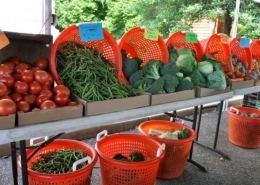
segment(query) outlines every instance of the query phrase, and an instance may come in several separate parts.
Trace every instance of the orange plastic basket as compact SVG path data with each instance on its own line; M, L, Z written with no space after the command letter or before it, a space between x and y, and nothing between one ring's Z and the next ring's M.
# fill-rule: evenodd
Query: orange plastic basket
M167 48L164 41L160 35L158 35L158 39L157 41L149 40L145 38L144 37L144 29L146 28L139 27L135 27L126 32L118 42L119 42L119 48L125 50L129 58L139 57L145 63L149 61L151 59L159 60L163 62L164 63L168 63L169 61L169 56Z
M207 39L201 40L200 42L203 48L204 54L210 55L212 57L221 62L225 64L227 59L228 58L232 58L231 51L228 42L222 42L222 37L228 37L227 35L223 34L213 34Z
M102 53L106 59L108 59L116 65L116 66L118 77L122 77L122 59L121 52L117 43L113 36L107 31L103 28L103 32L104 38L103 40L85 41L86 42L81 41L79 27L78 29L78 25L73 25L69 27L62 31L55 41L52 47L50 55L50 69L54 79L58 85L63 83L60 81L58 73L56 69L56 52L58 48L61 44L74 41L85 46L89 46L94 47L96 48L98 52Z
M248 62L248 70L252 70L252 54L250 48L241 48L240 45L240 38L233 38L231 42L229 43L230 47L230 50L238 55L238 59L239 57L243 62L246 61Z
M136 134L127 134L115 134L103 137L102 139L99 139L99 135L97 136L97 140L95 148L99 156L101 176L103 185L151 185L155 183L156 176L159 166L160 162L164 156L166 152L157 150L163 146L158 142L148 137ZM137 162L126 162L113 159L114 154L120 153L125 156L129 156L130 153L136 151L140 152L145 156L145 161Z
M258 40L253 40L250 45L250 48L252 56L256 59L259 59L260 57L260 41Z
M161 143L165 143L166 145L165 152L165 156L161 162L159 168L157 175L158 178L166 179L170 179L175 178L181 176L184 170L190 151L192 144L196 137L196 132L192 129L189 127L185 125L180 123L163 120L149 120L151 121L146 121L139 125L139 132L143 135L148 136L153 139ZM179 130L183 129L183 127L187 128L190 136L190 138L181 140L174 140L162 139L154 136L150 136L149 134L149 130L153 128L154 129L159 130L165 132L174 132L175 130Z
M85 143L79 141L64 139L57 139L52 142L48 145L38 151L31 159L27 164L28 168L28 179L29 185L65 185L63 184L70 185L90 185L90 181L92 174L92 170L98 159L97 154L93 147ZM91 163L84 167L74 172L71 172L63 174L47 174L41 173L31 170L32 163L36 161L38 159L37 155L41 154L48 153L47 152L59 149L64 149L62 148L71 149L78 149L86 151L87 156L88 156L92 159ZM27 149L26 152L27 157L35 150L33 149ZM19 168L21 168L20 161L21 161L19 156L18 160L18 164ZM39 143L35 145L39 145L41 143Z
M238 146L246 148L258 148L260 145L260 119L258 118L251 118L243 116L236 114L236 109L235 112L231 107L228 111L229 118L228 125L228 138L230 142ZM260 110L253 108L240 106L236 106L233 108L237 109L237 111L242 112L246 111L247 112L251 114L253 113L260 114Z
M169 36L166 41L166 45L168 48L169 44L171 44L176 48L181 48L179 47L185 46L189 48L191 50L195 51L196 56L198 61L200 62L202 60L203 50L201 43L199 41L196 43L191 43L186 41L186 32L184 31L178 31Z

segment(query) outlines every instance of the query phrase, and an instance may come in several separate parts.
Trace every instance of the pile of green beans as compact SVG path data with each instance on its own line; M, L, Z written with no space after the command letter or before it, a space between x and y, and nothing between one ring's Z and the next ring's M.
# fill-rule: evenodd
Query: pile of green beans
M56 55L56 63L57 71L62 82L66 86L71 90L71 94L73 98L80 98L88 102L108 100L111 99L117 99L135 96L139 95L140 91L127 84L121 84L118 80L117 75L117 71L115 66L112 62L108 60L100 53L93 47L85 46L78 44L74 42L69 42L59 46Z
M32 170L40 173L55 174L62 174L70 172L72 172L72 169L73 163L87 156L85 152L81 151L82 150L60 149L62 150L58 150L50 151L44 154L40 154L36 157L39 159L34 162L32 162L32 166L31 168ZM87 162L80 163L82 164L77 165L77 170L81 169L82 168L87 165Z

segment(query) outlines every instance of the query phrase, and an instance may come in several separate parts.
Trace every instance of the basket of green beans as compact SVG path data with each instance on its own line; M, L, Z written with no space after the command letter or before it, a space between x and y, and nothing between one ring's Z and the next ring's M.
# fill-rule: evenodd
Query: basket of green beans
M70 185L74 184L81 185L86 185L90 184L91 180L92 170L97 161L97 155L95 150L89 145L83 142L73 140L63 139L57 139L52 142L38 151L27 163L28 169L28 180L30 185L53 183L57 185L63 184ZM26 153L27 157L33 153L34 149L27 149ZM20 158L18 158L18 164L20 168ZM39 145L40 143L36 144Z

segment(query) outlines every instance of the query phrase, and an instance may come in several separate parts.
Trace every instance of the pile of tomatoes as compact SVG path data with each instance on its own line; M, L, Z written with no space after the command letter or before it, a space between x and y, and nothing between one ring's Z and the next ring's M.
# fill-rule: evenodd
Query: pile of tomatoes
M58 107L69 106L74 106L78 104L70 100L70 91L65 85L60 85L54 86L54 81L52 75L47 71L49 63L48 59L44 58L40 58L35 62L33 66L21 61L19 57L11 57L8 61L4 61L0 66L0 116L5 116L16 113L18 111L28 112L37 109L49 109Z

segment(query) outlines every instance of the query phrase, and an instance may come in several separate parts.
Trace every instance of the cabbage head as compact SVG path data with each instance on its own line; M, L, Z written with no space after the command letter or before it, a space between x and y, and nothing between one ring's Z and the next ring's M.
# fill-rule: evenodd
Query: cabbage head
M213 66L211 62L205 61L200 62L198 64L198 68L199 72L206 76L212 73L213 71Z
M176 63L177 66L179 67L180 71L181 72L186 75L190 75L195 68L196 70L197 64L197 62L193 56L186 54L184 55L180 55L177 60Z
M193 54L191 50L187 47L186 46L182 46L182 47L176 49L176 52L177 56L184 55L188 55L193 56Z
M206 80L202 74L200 73L198 69L196 69L191 73L190 77L192 82L193 82L194 86L203 87L207 86L206 85Z
M227 86L226 82L225 75L222 71L218 70L215 71L207 76L207 80L206 87L211 89L224 90Z

